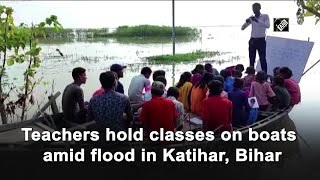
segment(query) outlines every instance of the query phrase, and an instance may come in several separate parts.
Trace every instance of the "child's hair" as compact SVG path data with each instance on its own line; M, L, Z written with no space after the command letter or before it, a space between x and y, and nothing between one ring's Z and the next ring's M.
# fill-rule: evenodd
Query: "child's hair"
M207 63L207 65L206 63L204 67L206 72L212 73L212 69L213 71L212 66L210 63Z
M170 96L174 96L172 97L178 98L180 93L179 94L179 89L176 87L170 87L167 92L167 96L169 97Z
M279 73L280 67L275 67L273 70L273 76L275 76L279 75Z
M224 69L220 71L220 75L223 76L224 80L225 79L230 76L231 76L231 74L228 70Z
M183 72L185 73L181 74L180 79L176 87L179 88L183 86L184 84L185 83L189 81L191 81L192 74L189 72Z
M165 86L167 85L167 81L165 77L163 76L157 76L154 80L154 81L158 81L162 82Z
M243 88L244 84L243 80L239 78L235 78L234 80L233 87L235 88L239 88L239 89Z
M261 83L261 84L265 82L267 80L267 76L265 72L264 71L260 71L256 74L256 78L255 76L257 82Z
M216 96L221 94L223 90L223 85L220 81L216 80L213 80L209 82L208 87L210 95Z
M156 81L155 78L156 80L156 77L160 76L164 76L165 78L165 74L166 74L164 70L157 70L153 72L153 81Z
M281 77L281 76L278 76L274 77L273 81L274 85L275 85L279 86L284 87L284 78Z
M282 69L281 67L279 71L280 75L282 75L284 79L288 79L292 77L293 76L293 72L292 74L291 68L290 70L288 67L282 67Z
M213 80L217 80L221 82L223 85L224 83L224 77L220 75L215 75L213 79Z
M203 65L201 64L197 64L199 65L196 65L195 69L190 72L193 74L195 74L200 73L198 74L203 74L203 73L205 69Z
M238 64L235 66L235 70L237 70L241 72L245 71L244 70L244 66L242 64Z
M205 73L203 76L203 77L199 83L195 85L195 87L199 87L203 89L204 88L208 85L209 82L213 80L214 77L213 74L209 73Z
M245 73L247 73L249 75L255 75L255 69L253 67L249 66L248 68L247 66Z
M242 76L242 72L238 70L233 70L232 76L236 78L241 78Z

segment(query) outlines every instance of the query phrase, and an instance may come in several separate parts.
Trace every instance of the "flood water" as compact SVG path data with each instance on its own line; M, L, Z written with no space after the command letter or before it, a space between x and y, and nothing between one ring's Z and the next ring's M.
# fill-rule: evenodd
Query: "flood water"
M43 76L45 80L50 83L54 82L54 92L63 92L65 86L72 82L71 72L74 67L80 66L87 68L87 75L88 79L86 84L82 86L85 93L85 99L89 100L96 89L100 88L99 78L99 74L104 71L109 70L110 65L114 63L120 63L128 66L121 81L123 83L126 94L131 78L139 73L143 66L150 66L153 71L161 69L166 71L166 77L168 81L168 87L178 80L181 73L185 71L190 71L198 63L202 63L202 61L186 64L157 64L149 64L142 59L151 55L172 54L172 45L170 41L145 43L131 41L131 42L112 39L97 39L99 40L45 43L41 44L43 49L42 53L43 61L39 70L39 77ZM184 53L200 49L210 51L231 52L225 55L203 60L212 63L213 67L219 70L227 66L241 63L248 66L248 42L250 34L250 30L240 31L240 26L232 26L230 27L196 27L202 30L202 37L198 40L190 42L176 42L176 53ZM313 150L320 149L318 140L320 124L319 120L320 98L318 94L318 84L320 76L320 64L316 66L301 79L300 85L302 96L302 102L293 109L289 115L296 127L299 134L305 141L307 145L300 138L300 144L305 152L309 152L307 146L308 144ZM320 38L319 34L320 30L319 26L305 26L291 25L289 33L277 33L269 30L268 35L303 40L309 40L315 42L313 49L306 67L306 69L316 62L320 57ZM41 105L47 100L45 92L51 93L52 89L50 85L46 87L39 87L36 91L36 98ZM20 75L24 72L21 64L7 69L10 77ZM65 55L61 58L56 50L58 48ZM61 95L57 101L59 107L61 107ZM29 116L33 113L30 109ZM21 81L21 77L17 82Z

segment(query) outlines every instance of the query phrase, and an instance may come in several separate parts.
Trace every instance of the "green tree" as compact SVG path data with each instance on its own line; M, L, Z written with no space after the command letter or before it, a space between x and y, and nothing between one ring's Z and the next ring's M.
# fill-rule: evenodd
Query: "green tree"
M15 114L16 107L21 108L21 120L24 120L27 109L27 103L33 103L33 95L34 88L42 81L35 79L36 69L40 67L41 60L39 55L42 49L38 45L38 39L36 38L46 37L46 28L53 27L58 32L62 27L58 21L57 16L53 15L38 24L32 24L30 27L23 23L18 26L15 25L13 16L13 10L11 7L1 6L0 4L0 16L1 14L0 23L0 54L3 60L2 65L0 68L0 111L2 124L7 124L8 115ZM17 63L17 64L28 63L28 64L23 75L24 82L21 88L12 83L8 83L8 77L6 73L6 66L12 66ZM15 101L11 100L11 91L19 92L18 93Z
M304 20L305 16L306 17L314 16L316 20L315 19L315 24L317 24L320 20L320 0L296 0L296 2L298 6L298 10L296 16L297 14L297 20L298 24L303 24Z

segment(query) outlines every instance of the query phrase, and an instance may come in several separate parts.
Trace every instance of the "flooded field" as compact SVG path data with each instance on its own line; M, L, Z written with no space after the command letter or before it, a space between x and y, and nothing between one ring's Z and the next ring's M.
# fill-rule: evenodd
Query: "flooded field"
M176 48L176 53L183 53L198 50L230 52L224 55L202 60L198 62L185 64L150 64L144 60L144 57L153 55L172 54L172 45L170 41L166 40L161 41L157 40L127 40L123 41L115 39L98 39L87 41L68 41L46 42L40 45L43 47L42 57L43 61L39 70L38 78L42 76L50 84L44 87L38 87L35 94L35 98L38 105L41 105L47 101L47 97L50 93L59 91L62 93L66 85L72 82L71 72L74 67L86 67L88 79L86 84L81 87L84 89L86 100L90 100L94 91L100 87L99 78L99 74L104 71L108 70L112 63L120 63L128 66L121 81L123 83L126 94L131 78L139 73L143 66L149 66L154 70L162 69L166 71L166 77L168 81L168 87L178 81L180 75L185 71L191 71L197 63L211 62L216 69L220 70L227 66L242 63L246 66L248 65L247 44L250 31L242 32L237 29L241 27L209 27L207 28L201 28L202 32L202 37L196 41L182 42L177 41ZM315 126L320 127L319 119L320 115L318 111L320 98L317 94L317 89L315 83L320 77L320 64L303 76L300 84L302 95L302 101L300 105L296 106L290 114L291 119L295 122L298 130L305 139L316 139L315 135L317 135ZM269 35L305 40L309 39L315 43L306 68L307 69L320 58L319 45L320 40L315 31L310 34L300 33L305 29L297 25L290 33L284 34L270 33ZM23 68L15 68L9 67L8 72L10 77L20 76L23 72ZM309 145L314 148L319 148L315 141L310 141ZM29 111L28 115L31 116L37 108L36 106ZM59 107L61 107L61 95L57 101ZM60 56L56 49L60 50L64 56Z

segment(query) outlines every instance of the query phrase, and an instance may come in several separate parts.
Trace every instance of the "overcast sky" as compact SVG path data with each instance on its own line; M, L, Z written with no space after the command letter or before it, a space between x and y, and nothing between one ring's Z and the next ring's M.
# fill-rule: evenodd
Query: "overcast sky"
M18 23L23 22L30 24L32 21L36 23L53 14L57 15L62 25L66 28L81 28L116 27L122 25L134 25L143 24L166 25L172 26L172 1L81 1L5 1L0 3L13 7L15 11L15 18ZM243 23L246 18L252 14L251 6L254 1L175 1L175 9L176 25L187 26L233 25L239 25ZM262 8L261 12L269 14L270 18L277 17L290 17L290 24L296 23L295 15L297 10L297 6L294 1L261 1ZM312 18L310 24L315 23Z

